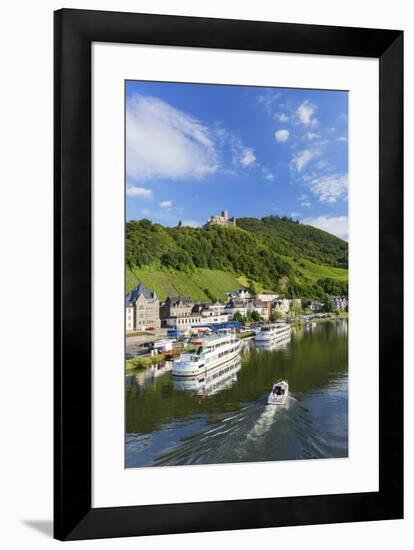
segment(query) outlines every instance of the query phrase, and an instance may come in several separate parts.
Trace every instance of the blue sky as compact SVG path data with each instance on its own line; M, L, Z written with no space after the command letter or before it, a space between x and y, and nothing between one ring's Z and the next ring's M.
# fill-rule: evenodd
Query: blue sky
M347 239L348 203L348 92L298 89L127 81L126 86L126 215L128 220L146 218L167 226L175 226L179 221L188 226L202 226L209 216L226 208L232 217L261 217L273 214L290 216L335 234L342 238Z

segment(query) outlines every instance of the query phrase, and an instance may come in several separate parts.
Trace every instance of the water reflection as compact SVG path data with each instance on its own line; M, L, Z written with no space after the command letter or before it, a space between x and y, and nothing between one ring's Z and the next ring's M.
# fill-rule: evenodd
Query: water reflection
M289 336L284 339L279 341L274 340L269 342L263 341L259 341L255 342L254 346L257 351L269 351L267 352L279 350L286 349L290 344L291 337Z
M241 360L239 356L230 361L225 363L219 368L206 374L205 373L192 377L173 376L173 388L177 391L189 391L201 396L215 395L214 394L229 388L237 381L237 373L241 368Z
M165 362L151 366L152 367L138 369L132 374L126 376L126 384L129 386L133 386L138 388L144 388L146 385L154 383L155 379L163 375L168 372L172 372L173 361L165 361Z

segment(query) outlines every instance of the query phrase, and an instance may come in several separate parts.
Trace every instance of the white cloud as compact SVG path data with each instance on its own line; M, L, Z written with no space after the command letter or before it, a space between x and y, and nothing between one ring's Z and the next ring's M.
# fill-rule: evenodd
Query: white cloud
M344 142L348 142L348 138L344 136L341 136L336 139L339 141Z
M265 180L271 182L269 181L273 181L275 178L274 174L269 171L269 170L264 167L262 167L262 175Z
M312 132L307 132L306 135L307 139L310 141L317 139L321 137L319 134Z
M172 201L168 200L164 200L164 201L159 202L159 206L162 208L169 210L171 210L172 205L173 205Z
M290 211L290 215L292 218L296 218L301 217L301 213L299 212L292 211L291 213Z
M200 227L203 225L202 222L195 220L184 220L181 222L182 226L183 226L195 228Z
M280 122L284 123L289 121L290 117L284 113L274 113L274 118Z
M302 221L304 224L311 225L332 234L337 236L342 239L347 240L348 238L348 217L344 215L345 216L321 216L313 218L307 218Z
M221 146L229 149L233 164L235 167L241 166L245 168L252 166L256 163L256 156L254 150L250 147L245 146L239 136L234 132L221 126L217 126L215 131ZM225 172L229 173L229 169L224 169Z
M245 147L241 149L239 161L242 165L246 167L251 165L252 164L256 161L256 157L252 149Z
M308 184L313 194L314 194L318 197L320 202L334 203L341 198L347 198L348 184L348 178L346 174L337 175L328 175L316 178L312 180Z
M298 200L301 206L306 208L311 206L311 202L310 202L307 194L303 193L298 197Z
M276 131L274 135L275 135L275 138L278 143L284 142L288 140L290 134L288 130L286 129L281 129L277 131Z
M158 177L170 179L187 178L202 178L218 170L218 163L215 143L210 129L192 116L177 109L165 102L155 97L148 97L137 94L127 100L126 115L126 168L128 176L140 180L146 180Z
M129 184L127 184L126 190L126 194L131 197L141 197L145 199L151 199L153 195L152 190L143 187L139 187Z
M256 161L256 156L253 148L244 145L244 144L240 138L235 132L224 127L219 123L215 123L215 127L214 132L223 153L230 153L231 158L234 169L227 167L221 167L221 172L230 175L237 175L237 167L247 168L251 167L254 165L260 166Z
M291 163L295 169L299 172L301 172L309 162L320 155L320 151L317 149L307 149L297 152L292 159Z
M300 122L306 126L315 126L319 123L317 119L313 117L316 110L316 106L311 103L306 99L298 108L296 112L297 117Z
M265 108L269 115L270 115L273 107L274 102L281 96L281 92L276 92L268 91L264 94L258 95L256 99L257 99L258 103L262 104Z

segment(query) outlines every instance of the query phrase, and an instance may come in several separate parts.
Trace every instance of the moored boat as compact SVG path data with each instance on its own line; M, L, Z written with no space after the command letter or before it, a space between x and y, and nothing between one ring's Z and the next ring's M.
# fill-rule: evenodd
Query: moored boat
M262 326L256 330L255 335L255 341L259 342L281 341L289 337L291 328L289 324L282 322L277 323L267 324Z
M288 382L284 380L278 380L273 386L272 390L268 397L268 404L275 405L282 405L286 404L289 389Z
M236 337L233 331L222 329L211 335L195 338L191 343L197 346L194 350L184 352L179 359L174 361L172 372L174 376L192 376L218 368L221 364L238 356L240 349L240 342Z

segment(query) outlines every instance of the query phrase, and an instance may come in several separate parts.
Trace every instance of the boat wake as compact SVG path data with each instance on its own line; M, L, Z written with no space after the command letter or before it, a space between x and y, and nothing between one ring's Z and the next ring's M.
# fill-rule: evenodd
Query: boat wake
M289 395L284 405L267 405L254 425L247 435L247 440L256 440L262 438L270 429L275 421L283 412L288 411L295 401L295 398Z

